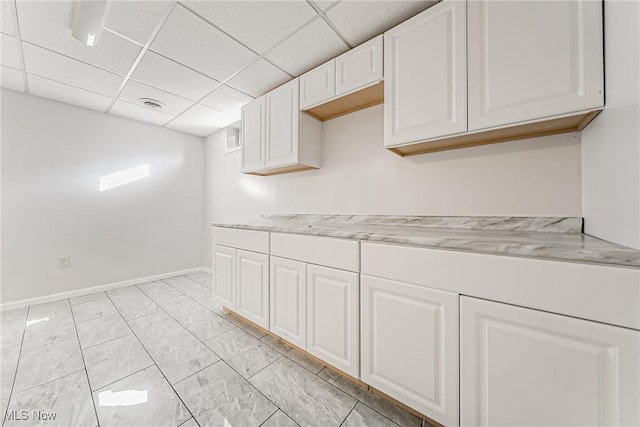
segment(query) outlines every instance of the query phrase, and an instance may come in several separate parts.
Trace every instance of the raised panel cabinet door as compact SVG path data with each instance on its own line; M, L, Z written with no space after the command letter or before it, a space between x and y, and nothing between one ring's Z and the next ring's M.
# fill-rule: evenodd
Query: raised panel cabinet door
M365 382L432 419L447 426L458 425L458 295L421 286L361 275L361 379Z
M213 245L213 269L214 273L213 278L214 300L219 304L231 310L236 310L236 249L215 245Z
M307 351L352 376L358 378L360 374L359 369L360 344L359 323L359 277L358 273L313 265L307 265Z
M639 425L640 399L639 388L640 332L584 320L468 297L461 297L460 307L461 321L461 420L463 425L472 426L506 425L569 426Z
M241 111L242 143L241 148L242 168L242 172L246 173L260 171L265 169L265 118L265 98L262 96L243 106Z
M336 60L333 59L300 76L300 108L304 110L310 107L321 103L335 97L336 93L336 67L335 69Z
M384 61L385 83L384 91L385 147L400 145L467 131L466 52L466 1L445 0L395 27L384 34Z
M383 71L383 34L343 54L336 58L336 96L346 94L380 81L384 78Z
M295 79L266 94L266 167L271 168L292 165L299 163L299 132L300 120L299 97L299 79Z
M237 250L237 313L245 317L251 321L266 329L269 328L269 262L268 255L240 250Z
M271 256L270 261L270 321L269 330L302 349L306 349L306 263Z
M468 34L469 54L468 58L469 130L474 130L521 122L601 107L604 103L602 2L586 0L560 1L507 1L477 0L468 3Z

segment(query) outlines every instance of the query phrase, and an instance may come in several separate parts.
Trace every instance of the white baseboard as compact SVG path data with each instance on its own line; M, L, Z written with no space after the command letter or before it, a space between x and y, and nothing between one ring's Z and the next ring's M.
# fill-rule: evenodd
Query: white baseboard
M155 275L102 285L74 290L38 297L0 304L0 311L3 311L20 308L27 306L55 301L89 294L138 284L159 280L170 277L187 274L202 272L210 273L213 271L206 267L198 267L194 268Z

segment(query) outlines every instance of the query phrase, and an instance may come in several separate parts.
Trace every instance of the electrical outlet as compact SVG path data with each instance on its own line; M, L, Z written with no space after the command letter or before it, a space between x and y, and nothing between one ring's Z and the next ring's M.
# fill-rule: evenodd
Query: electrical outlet
M67 268L71 267L71 257L69 256L67 257L60 257L59 260L59 268Z

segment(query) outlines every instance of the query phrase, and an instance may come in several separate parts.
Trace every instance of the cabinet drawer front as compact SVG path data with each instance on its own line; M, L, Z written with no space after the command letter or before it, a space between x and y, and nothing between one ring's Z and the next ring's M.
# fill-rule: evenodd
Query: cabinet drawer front
M218 303L232 310L236 311L236 249L213 245L213 288L214 300Z
M336 93L335 68L336 60L334 59L300 76L300 108L303 110L314 105L319 104L334 97Z
M270 331L299 347L306 350L306 264L299 262L271 256L270 261Z
M458 295L452 293L361 275L362 331L362 380L444 425L458 425Z
M336 95L338 96L346 94L378 82L383 79L383 34L343 54L336 58Z
M472 426L505 425L575 426L596 425L639 425L640 373L638 362L640 358L640 333L636 331L468 297L461 297L461 424Z
M218 227L213 227L213 243L215 244L256 252L268 254L269 252L269 232Z
M243 316L267 330L269 327L269 255L237 250L237 313Z
M297 260L350 271L359 271L359 241L333 238L280 233L271 233L271 255Z

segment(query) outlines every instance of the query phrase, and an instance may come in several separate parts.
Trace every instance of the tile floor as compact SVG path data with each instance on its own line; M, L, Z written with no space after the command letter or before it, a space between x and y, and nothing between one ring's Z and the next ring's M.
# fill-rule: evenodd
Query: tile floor
M227 313L211 300L211 275L196 273L29 307L1 313L1 384L0 403L5 414L2 425L9 426L243 426L421 426L422 420L269 335L263 330Z

